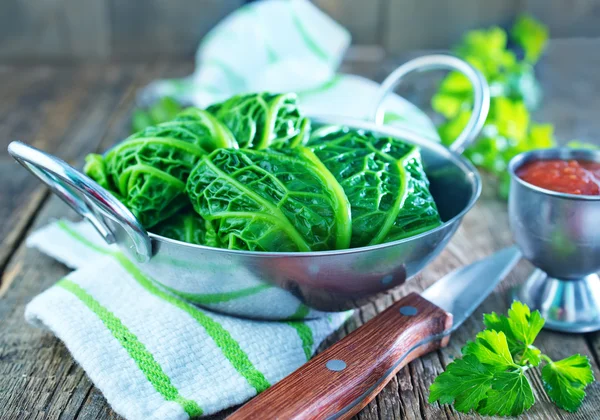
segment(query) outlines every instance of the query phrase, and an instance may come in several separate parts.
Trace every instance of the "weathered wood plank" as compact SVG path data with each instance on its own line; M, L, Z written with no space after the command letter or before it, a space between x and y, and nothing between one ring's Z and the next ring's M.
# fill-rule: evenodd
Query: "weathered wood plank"
M457 0L450 2L442 2L435 0L390 0L388 10L381 16L386 20L379 23L385 28L383 44L389 54L403 54L411 50L434 49L446 49L460 40L461 36L470 29L484 28L494 25L509 27L520 12L528 12L548 26L551 37L555 39L563 38L600 37L600 26L597 22L600 18L600 0L519 0L497 1Z
M404 54L412 50L437 49L447 49L457 42L467 30L496 25L504 26L511 23L520 10L520 0L497 1L493 2L472 0L458 0L449 2L434 0L405 0L401 1L391 0L384 16L385 21L384 26L383 44L388 54L397 55Z
M543 102L541 108L533 114L536 121L554 123L556 137L562 143L575 139L600 145L600 119L597 114L600 109L600 58L600 38L593 39L553 40L550 44L547 52L537 67L540 82L543 87Z
M59 117L63 114L73 113L80 106L85 91L90 86L80 77L76 77L74 69L52 69L45 67L31 69L12 67L3 75L16 84L5 83L0 86L0 93L3 97L2 112L0 112L0 172L4 181L0 184L0 216L5 222L0 227L0 267L3 267L15 241L19 239L19 234L37 208L39 203L45 196L44 190L26 173L15 171L15 161L8 156L6 149L9 141L17 139L28 141L42 148L55 152L71 120ZM47 103L54 103L55 107L48 107Z
M383 37L383 44L388 54L397 55L404 54L412 50L435 49L447 49L459 40L466 30L494 25L508 25L520 11L520 0L494 1L462 0L449 1L429 0L391 0L386 11L383 15L386 23L381 23L385 29Z
M200 39L225 16L243 4L243 0L138 0L125 2L113 0L56 0L50 1L28 0L3 0L0 18L0 60L31 60L104 59L109 57L154 59L157 55L174 58L191 57Z
M64 6L64 14L68 30L69 52L70 56L75 57L81 57L97 59L104 59L109 57L111 52L111 27L109 6L106 1L90 0L63 0Z
M110 28L108 4L106 1L84 0L39 1L34 0L4 0L2 6L2 12L0 16L0 58L35 59L96 58L107 58L110 52Z
M385 0L315 0L314 3L322 10L343 26L348 29L351 34L353 44L381 44L381 27L383 8Z
M97 149L104 139L102 150L107 148L106 141L114 142L129 132L129 113L137 89L167 72L174 76L186 75L191 69L190 63L176 64L170 66L162 64L146 65L140 64L117 67L113 65L97 67L92 66L61 69L55 76L55 84L41 77L30 87L23 83L22 95L18 95L18 90L7 89L7 103L13 106L12 110L0 118L0 173L6 181L0 184L0 217L7 222L0 225L0 272L1 274L8 258L23 236L24 230L46 196L45 190L37 180L23 171L7 153L6 148L10 140L19 139L54 154L75 165L81 165L84 155ZM17 80L21 68L16 66L13 71ZM0 291L6 286L0 278ZM13 277L5 274L4 283ZM39 70L32 70L33 74L38 74ZM61 88L48 87L66 85Z
M94 388L80 367L76 365L63 345L49 334L26 325L23 319L24 305L34 296L49 286L68 272L66 268L48 259L44 260L21 244L3 273L4 285L15 282L12 287L6 287L0 310L2 330L0 337L0 417L7 418L37 417L42 418L117 418L99 391ZM180 66L134 66L127 78L111 76L123 84L120 89L105 81L101 84L106 88L104 93L92 90L89 94L101 103L111 103L110 107L84 107L84 111L95 116L87 121L71 121L71 127L81 126L87 128L71 129L66 137L70 160L80 162L84 154L97 148L103 149L129 132L129 115L134 98L135 90L149 81L160 76L179 76L189 71L189 65ZM32 225L33 230L52 219L68 214L65 204L53 196L48 205L44 207ZM70 118L86 118L77 113ZM84 140L88 148L79 143ZM113 100L107 100L112 94ZM61 153L67 152L61 147Z
M111 18L112 25L111 32L112 39L111 48L113 56L129 59L137 57L192 57L195 50L201 38L222 19L242 4L242 0L136 0L124 2L119 0L110 0Z
M11 287L3 298L0 307L0 320L2 320L2 334L0 338L0 405L3 418L23 418L27 417L52 418L74 418L77 413L82 414L100 413L107 409L104 399L94 392L88 378L72 359L64 346L49 333L30 327L24 323L23 314L25 304L36 294L48 287L68 272L66 268L50 260L42 260L31 251L21 246L11 263L9 270L15 270L16 283L19 287ZM59 217L65 214L65 205L57 199L53 197L37 219L33 227L39 227L52 218Z
M21 232L46 196L38 181L19 170L18 165L8 154L6 148L10 140L19 139L39 148L58 155L69 162L93 150L100 140L99 133L104 132L110 113L118 104L126 86L130 84L137 68L131 67L128 71L110 65L99 70L92 67L78 69L72 68L64 68L48 72L48 77L36 80L19 93L8 89L8 94L4 98L12 107L0 121L0 171L4 176L0 188L1 203L0 208L0 216L5 222L0 227L0 270L4 267L7 258L21 236ZM16 66L13 72L26 71ZM29 72L35 75L39 70L34 69Z
M400 2L391 0L389 4L389 8L386 14L387 20L385 25L384 44L387 54L398 54L414 49L445 48L450 40L446 36L449 25L449 2L410 0ZM422 28L427 28L426 33Z
M596 37L600 36L600 26L598 23L600 20L600 1L596 0L524 0L523 3L524 10L534 15L548 26L551 34L553 38L582 37Z
M15 57L24 58L28 57L49 58L47 57L62 58L68 56L68 36L66 30L66 21L62 13L62 3L58 1L14 0L2 0L2 13L0 13L0 58Z
M241 0L137 0L126 2L115 0L56 0L50 1L28 0L4 0L0 17L0 59L52 60L69 59L101 59L109 57L128 58L191 57L201 37L228 14L245 2ZM351 31L355 45L375 44L383 45L389 53L396 55L415 49L446 49L459 40L466 30L493 25L508 26L522 10L531 13L548 25L553 38L600 37L600 0L515 0L493 1L463 0L444 1L430 0L315 0L316 4Z

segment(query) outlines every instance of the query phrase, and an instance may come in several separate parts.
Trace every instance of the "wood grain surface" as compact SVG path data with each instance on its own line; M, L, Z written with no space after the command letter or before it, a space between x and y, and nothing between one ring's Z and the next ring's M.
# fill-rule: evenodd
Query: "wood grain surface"
M111 58L130 60L137 58L154 59L158 56L174 58L191 58L201 38L228 14L243 4L243 0L56 0L49 1L35 0L3 0L0 16L0 59L29 61L54 60L104 60Z
M191 58L201 38L221 20L249 0L3 0L0 16L0 60L65 60L150 59L161 57L173 59ZM354 45L377 46L392 55L404 54L415 49L440 48L447 49L457 42L467 30L494 25L509 27L519 13L529 12L548 25L552 38L600 37L600 0L311 0L320 8L350 31Z
M439 336L452 327L452 316L416 293L412 293L395 302L384 311L361 327L319 354L287 377L247 403L230 416L228 420L261 419L307 419L336 417L342 419L348 419L365 407L398 372L411 361L436 349L447 345L449 337L432 341L432 337ZM337 372L327 366L332 361L344 363ZM415 313L402 314L402 310L407 308L414 309Z
M156 77L177 77L190 73L191 62L168 64L116 64L80 67L64 66L0 66L0 229L0 419L34 418L39 419L119 419L62 344L50 334L27 325L23 317L24 306L35 296L69 272L65 267L34 250L27 249L24 242L28 233L55 218L71 214L64 204L38 187L38 182L7 156L6 145L11 139L20 139L56 154L75 164L81 163L84 155L91 150L103 150L127 133L135 90ZM599 144L600 120L597 115L600 86L598 55L589 51L600 51L600 41L573 41L554 45L539 68L546 97L544 105L536 115L538 120L555 122L559 139L566 141L574 137ZM453 336L445 349L433 352L412 362L391 379L378 396L357 415L356 419L449 419L472 418L456 412L450 407L427 403L428 388L436 375L460 353L460 347L482 328L482 312L507 310L507 290L525 279L533 268L523 261ZM484 193L443 253L418 276L380 300L363 308L320 347L325 349L407 294L420 291L453 269L483 257L511 243L505 203L496 198L492 179L485 177ZM555 359L579 352L591 357L596 377L600 377L600 333L569 335L543 331L539 338L539 348ZM577 414L571 415L557 409L544 394L539 376L536 372L532 377L537 402L527 416L533 419L597 419L600 408L600 383L589 386L587 400ZM343 71L363 74L379 80L397 63L353 63L344 63ZM233 409L212 417L219 420L231 413Z

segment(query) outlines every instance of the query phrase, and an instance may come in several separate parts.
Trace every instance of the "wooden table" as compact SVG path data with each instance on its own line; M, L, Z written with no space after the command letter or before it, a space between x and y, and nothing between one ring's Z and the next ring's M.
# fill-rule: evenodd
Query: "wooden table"
M69 272L64 266L34 250L25 248L25 239L29 232L68 212L66 206L47 192L38 182L6 154L8 140L20 139L78 165L86 153L104 150L128 131L129 117L137 89L156 77L179 77L190 72L192 65L187 63L120 64L77 66L0 66L0 260L0 418L118 418L61 342L48 333L29 326L23 318L24 307L32 298ZM546 96L545 104L537 114L538 120L555 122L560 139L577 138L591 142L600 131L600 41L581 41L554 44L540 69ZM447 406L427 404L428 388L434 378L459 352L461 346L482 328L481 316L483 312L507 310L506 292L510 287L523 281L532 268L524 261L497 289L453 337L448 348L417 360L401 371L374 401L357 416L361 419L417 418L466 418ZM391 293L388 297L358 311L344 327L323 345L328 345L370 319L396 299L411 291L420 291L450 270L484 256L510 243L505 203L496 199L492 181L486 177L483 195L447 248L421 275ZM539 336L539 347L555 359L581 352L589 356L599 378L600 334L568 335L544 331ZM600 383L589 386L587 400L577 414L571 415L555 408L544 394L539 376L535 374L532 379L537 402L528 415L532 418L599 418ZM346 63L344 69L379 79L392 67L392 63Z

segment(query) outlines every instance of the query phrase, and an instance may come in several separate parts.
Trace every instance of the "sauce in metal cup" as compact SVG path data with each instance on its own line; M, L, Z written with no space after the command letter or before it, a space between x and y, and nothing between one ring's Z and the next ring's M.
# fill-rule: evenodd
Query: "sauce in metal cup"
M541 188L563 193L579 195L600 195L600 163L588 160L581 160L541 159L526 162L516 170L516 175L524 181Z

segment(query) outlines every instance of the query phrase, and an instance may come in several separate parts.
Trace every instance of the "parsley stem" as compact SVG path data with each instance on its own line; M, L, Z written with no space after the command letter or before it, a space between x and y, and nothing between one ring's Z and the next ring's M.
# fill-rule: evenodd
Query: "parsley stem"
M552 364L553 362L549 357L542 353L541 355L540 353L540 358L546 361L547 363Z
M531 364L526 364L528 365L520 366L519 365L519 369L522 373L526 373L525 372L533 367L535 367Z

